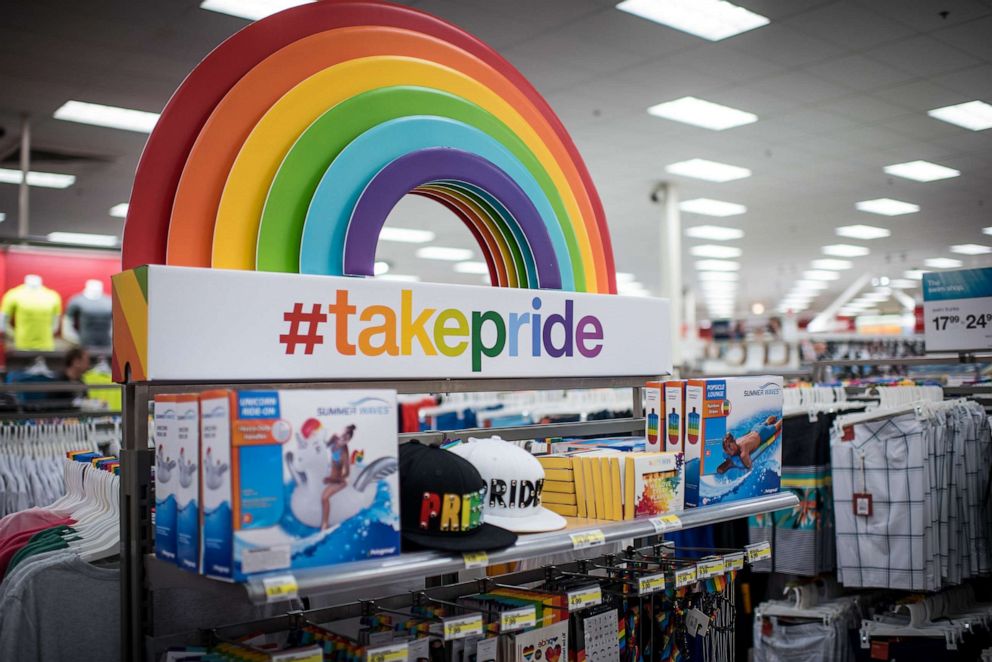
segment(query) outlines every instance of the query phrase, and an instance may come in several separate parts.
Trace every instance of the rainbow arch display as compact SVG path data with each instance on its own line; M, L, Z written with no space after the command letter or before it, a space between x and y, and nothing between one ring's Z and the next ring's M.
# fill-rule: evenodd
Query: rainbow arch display
M166 106L138 164L124 235L123 268L152 264L335 275L372 276L379 230L400 197L412 193L438 201L463 221L478 242L495 286L615 293L615 267L602 205L586 168L565 129L546 102L516 69L482 42L453 25L414 9L381 2L339 2L327 0L292 8L252 24L225 41L191 72Z

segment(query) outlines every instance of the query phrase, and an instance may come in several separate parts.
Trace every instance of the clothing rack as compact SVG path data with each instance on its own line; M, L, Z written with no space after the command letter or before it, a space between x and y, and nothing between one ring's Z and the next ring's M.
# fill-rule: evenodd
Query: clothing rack
M240 585L226 584L180 570L154 559L151 506L154 501L152 474L155 450L148 445L150 402L156 394L196 392L220 388L300 389L389 388L401 394L619 388L632 388L633 412L642 412L641 387L645 382L657 379L657 375L620 377L516 378L321 381L268 383L262 382L213 383L143 382L124 385L124 442L121 457L122 505L121 542L121 610L123 659L139 660L154 656L175 641L168 636L156 637L151 593L157 588L177 586L204 591L225 591L233 600L266 603L266 588L259 578ZM656 535L661 529L673 531L742 518L753 514L793 507L799 500L787 492L758 498L681 512L676 523L659 524L647 519L617 522L579 520L566 530L522 537L515 546L488 555L491 564L531 559L576 549L571 534L595 531L603 533L599 545ZM299 595L352 591L414 578L426 578L428 585L451 584L450 574L466 568L464 557L428 551L293 572ZM497 432L507 441L566 436L588 436L644 433L644 418L634 418L500 428ZM426 441L492 435L493 429L401 434L400 443L415 439Z
M813 362L812 368L815 381L827 381L827 368L834 367L884 366L912 366L961 364L962 365L979 365L992 364L992 354L981 354L969 352L962 352L957 354L935 355L904 357L823 360Z

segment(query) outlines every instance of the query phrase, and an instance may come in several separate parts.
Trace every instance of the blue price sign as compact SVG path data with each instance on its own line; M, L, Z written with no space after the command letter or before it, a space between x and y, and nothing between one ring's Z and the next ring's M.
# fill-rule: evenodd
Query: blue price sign
M927 273L923 275L924 314L926 319L925 332L926 348L928 352L941 351L980 351L992 349L992 268L982 268L956 271Z

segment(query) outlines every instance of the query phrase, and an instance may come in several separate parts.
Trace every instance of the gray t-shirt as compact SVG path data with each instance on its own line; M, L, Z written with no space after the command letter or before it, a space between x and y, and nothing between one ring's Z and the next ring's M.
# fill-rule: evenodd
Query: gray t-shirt
M39 568L6 591L0 610L3 626L0 630L0 660L44 660L48 662L87 660L114 662L120 659L120 569L92 565L73 556Z
M79 336L81 345L88 348L106 348L111 346L112 314L112 299L108 296L104 295L95 299L90 298L82 294L78 294L69 301L66 312Z

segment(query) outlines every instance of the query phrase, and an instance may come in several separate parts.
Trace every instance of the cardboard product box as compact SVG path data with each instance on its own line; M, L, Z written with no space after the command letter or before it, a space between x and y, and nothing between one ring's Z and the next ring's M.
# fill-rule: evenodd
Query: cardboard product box
M288 391L217 391L201 394L201 460L204 479L202 552L204 575L241 582L254 573L322 566L400 553L396 392L384 390L292 390Z
M665 382L663 387L664 393L664 409L665 415L664 419L666 423L663 446L663 451L679 453L684 451L685 423L685 381L679 380Z
M783 398L781 377L764 376L760 377L731 377L719 379L689 380L686 391L687 424L686 437L686 505L707 505L745 499L778 492L781 484L782 441L781 437Z
M665 382L647 382L642 391L642 401L645 417L645 428L646 450L651 451L660 451L665 449L665 443L663 439L664 432L661 428L665 410Z
M165 394L155 396L154 401L153 422L155 446L155 473L154 477L155 491L155 554L160 559L171 562L176 562L177 537L177 512L178 460L179 452L176 434L176 405L178 396Z
M625 469L624 519L632 519L642 517L654 517L683 510L684 500L684 459L682 453L659 453L645 452L643 453L629 453L622 457Z
M199 468L200 464L200 431L199 398L197 394L184 394L176 397L175 437L178 450L176 471L178 480L176 488L176 562L181 568L194 572L200 572L200 533L201 523L200 492L201 484Z

